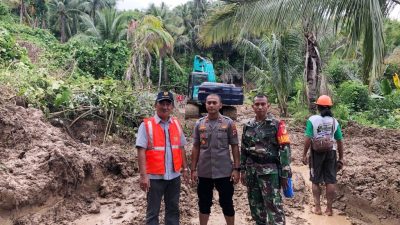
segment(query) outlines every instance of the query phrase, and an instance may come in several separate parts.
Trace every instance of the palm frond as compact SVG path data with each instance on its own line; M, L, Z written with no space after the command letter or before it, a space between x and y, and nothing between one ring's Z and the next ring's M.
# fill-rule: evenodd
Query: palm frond
M205 46L210 46L217 43L222 43L230 41L235 39L239 36L240 32L240 28L236 22L236 18L237 4L232 4L230 5L226 5L217 10L214 14L210 16L210 17L200 31L200 38L199 43Z
M86 27L86 33L91 36L95 37L97 39L101 39L101 35L99 31L96 27L92 18L87 14L84 14L80 16L80 17L82 21Z

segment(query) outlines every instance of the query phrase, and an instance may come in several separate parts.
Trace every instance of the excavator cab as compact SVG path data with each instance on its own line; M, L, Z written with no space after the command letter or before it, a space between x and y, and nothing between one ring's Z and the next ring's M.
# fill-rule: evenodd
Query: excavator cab
M208 74L203 72L192 72L190 76L189 81L188 89L189 91L188 96L190 96L188 100L197 101L198 99L199 86L204 82L207 82L208 80Z
M193 66L193 70L189 77L188 90L189 101L193 102L198 101L198 96L199 86L204 82L216 82L216 79L214 70L213 65L210 60L207 59L197 55L194 58Z
M207 96L212 93L220 95L223 106L221 113L232 118L232 119L236 119L237 115L236 109L233 105L243 105L243 91L241 87L236 87L232 84L217 83L213 65L210 60L207 59L200 56L196 55L194 59L193 70L190 74L188 85L188 99L187 104L185 108L185 118L198 118L202 112L205 112L205 101Z

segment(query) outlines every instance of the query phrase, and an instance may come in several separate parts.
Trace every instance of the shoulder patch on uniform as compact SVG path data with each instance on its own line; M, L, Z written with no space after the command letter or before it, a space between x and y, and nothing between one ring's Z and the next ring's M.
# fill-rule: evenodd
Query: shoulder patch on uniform
M232 132L233 136L236 136L237 134L237 129L235 121L234 123L233 121L231 125L232 127Z
M286 126L284 121L280 120L282 121L279 121L279 126L277 136L279 144L283 145L284 144L290 144L290 141Z

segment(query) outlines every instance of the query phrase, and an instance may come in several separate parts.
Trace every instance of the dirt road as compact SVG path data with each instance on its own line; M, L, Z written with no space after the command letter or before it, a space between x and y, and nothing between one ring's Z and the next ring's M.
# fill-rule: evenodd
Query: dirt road
M13 105L0 105L0 225L54 225L58 224L73 225L112 225L144 225L145 195L139 188L135 151L132 145L115 137L110 139L106 145L98 146L91 146L77 142L68 135L63 127L54 127L44 118L43 113L35 109L27 109ZM394 225L400 224L400 181L398 177L400 160L400 130L386 130L362 127L356 124L349 124L344 131L346 148L345 153L346 168L339 174L338 196L333 217L310 215L312 204L306 167L299 162L302 147L303 127L289 127L292 143L292 155L296 196L292 199L285 199L285 208L288 224L381 224ZM194 187L183 186L181 197L181 225L197 225L197 199ZM248 207L245 187L237 184L234 198L237 224L242 225L252 224ZM225 224L215 196L210 222L213 225ZM238 126L249 120L252 114L250 110L243 106L240 110ZM195 121L187 121L184 125L188 131Z

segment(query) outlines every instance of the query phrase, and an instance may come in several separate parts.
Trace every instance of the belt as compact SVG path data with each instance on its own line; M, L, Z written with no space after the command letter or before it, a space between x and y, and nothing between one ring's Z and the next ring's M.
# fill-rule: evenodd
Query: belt
M250 157L254 163L263 164L271 163L280 164L280 162L278 158L279 157L267 157L269 158L254 156L250 156Z

